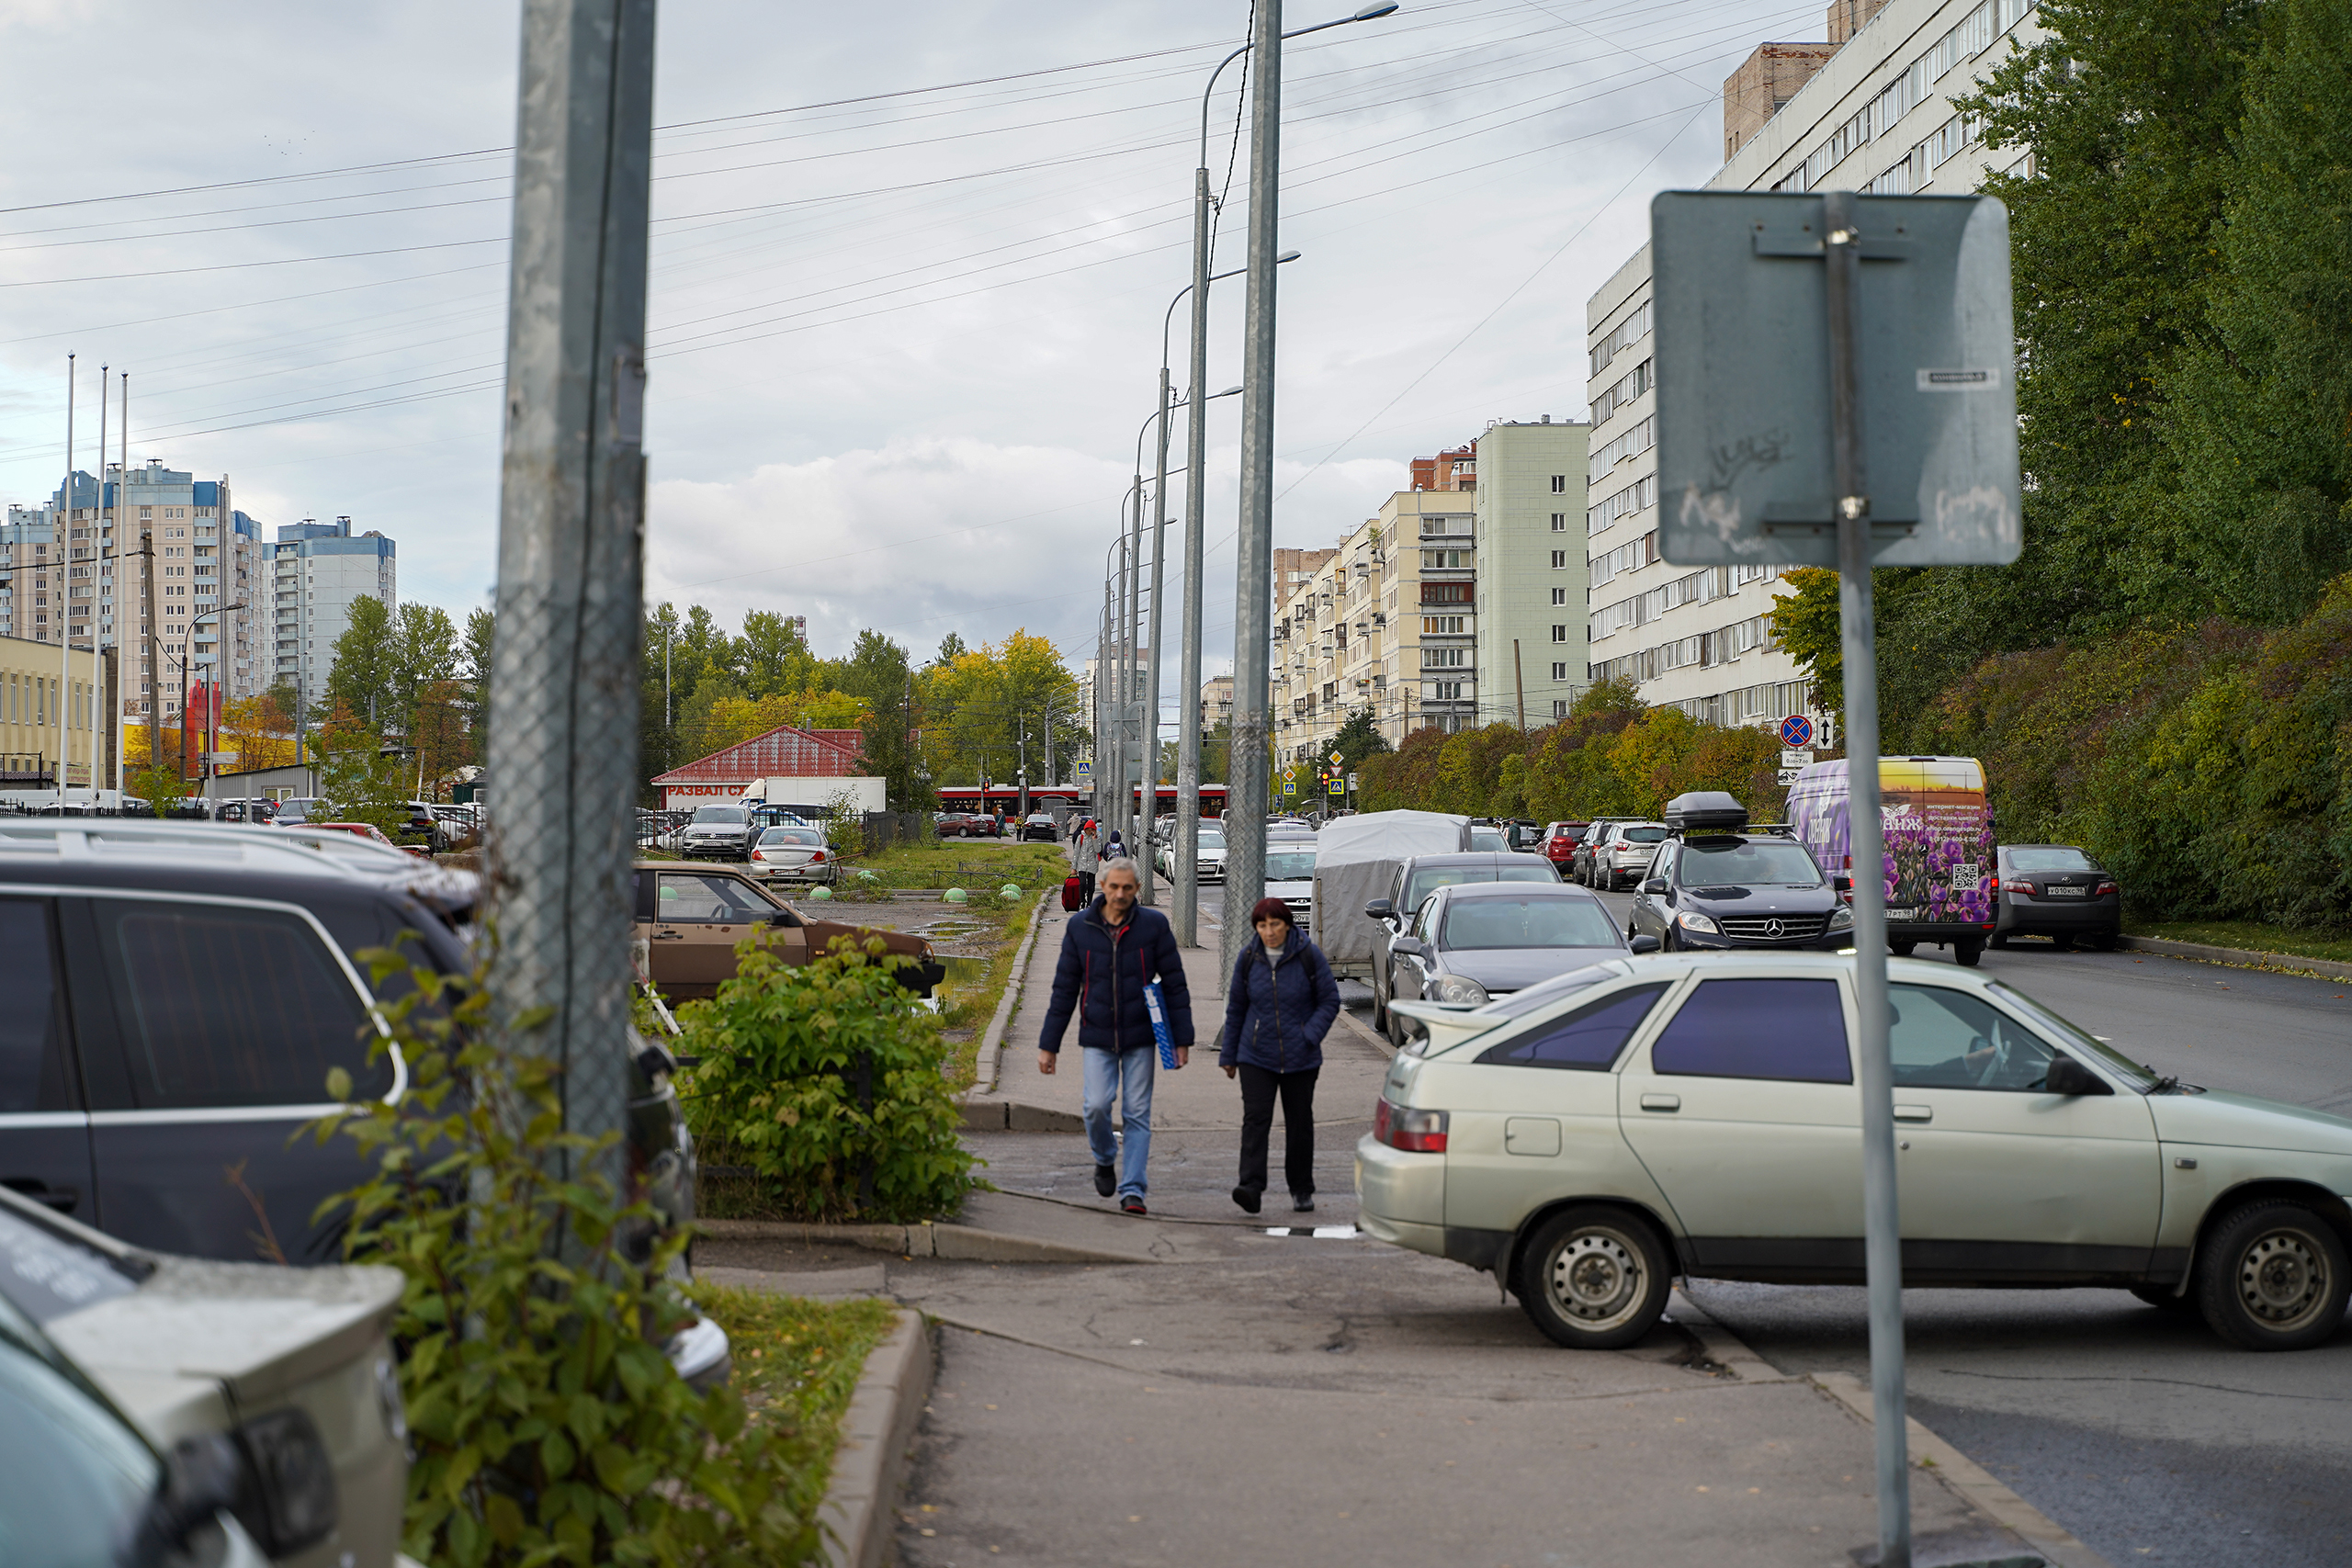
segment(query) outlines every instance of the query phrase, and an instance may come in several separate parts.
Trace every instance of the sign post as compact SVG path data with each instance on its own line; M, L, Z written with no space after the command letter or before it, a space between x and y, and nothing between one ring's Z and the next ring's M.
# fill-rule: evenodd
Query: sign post
M1839 574L1849 786L1866 1255L1882 1568L1911 1568L1899 1216L1890 1055L1885 902L1871 573L1875 565L2007 564L2021 547L2007 212L1994 197L1868 197L1838 190L1816 195L1664 192L1652 202L1661 555L1673 564L1834 564ZM1791 715L1779 733L1792 750L1814 739L1811 721Z

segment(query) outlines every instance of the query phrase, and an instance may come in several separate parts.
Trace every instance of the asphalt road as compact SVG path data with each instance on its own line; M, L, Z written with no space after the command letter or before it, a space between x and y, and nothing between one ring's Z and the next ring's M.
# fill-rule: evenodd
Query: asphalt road
M1905 1294L1912 1413L2113 1561L2338 1566L2352 1562L2352 1327L2313 1352L2266 1356L2227 1348L2197 1320L2148 1307L2119 1291L1919 1291ZM2132 1055L2191 1082L2352 1115L2352 985L2125 953L2068 952L2024 942L1984 956L1981 967ZM1783 1371L1869 1371L1865 1306L1860 1288L1795 1288L1700 1282L1690 1292L1712 1314ZM1602 895L1622 922L1633 901L1630 894ZM1368 1015L1368 992L1348 986L1351 1010ZM1922 947L1915 957L1951 962L1949 952ZM1204 895L1204 909L1219 912L1221 889Z

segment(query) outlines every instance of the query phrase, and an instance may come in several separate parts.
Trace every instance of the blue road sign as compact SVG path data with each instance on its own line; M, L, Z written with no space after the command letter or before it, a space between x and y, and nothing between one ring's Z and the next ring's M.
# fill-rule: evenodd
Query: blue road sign
M1810 745L1815 736L1815 726L1808 716L1800 714L1788 716L1782 721L1778 731L1783 745L1792 748L1803 748Z

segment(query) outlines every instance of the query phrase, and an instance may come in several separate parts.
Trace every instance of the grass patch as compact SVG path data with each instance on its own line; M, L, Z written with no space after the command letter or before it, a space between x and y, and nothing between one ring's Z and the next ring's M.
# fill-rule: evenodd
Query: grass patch
M1067 855L1059 844L957 840L893 848L857 861L857 870L872 872L885 886L896 888L943 888L960 886L969 891L998 887L1010 881L1029 889L1059 885L1070 872Z
M942 1072L958 1092L971 1086L975 1078L978 1047L1007 986L1037 898L1046 895L1034 893L1018 900L994 900L992 908L965 908L978 910L973 918L995 923L995 949L984 968L969 978L953 981L940 988L943 1023L949 1031L970 1032L967 1038L951 1041Z
M699 1283L690 1292L704 1312L727 1331L732 1346L734 1385L741 1391L755 1422L780 1430L801 1479L791 1500L799 1517L813 1517L828 1485L842 1416L847 1409L867 1356L889 1331L898 1308L878 1299L823 1303L753 1290Z
M2127 921L2125 934L2333 961L2352 962L2352 939L2321 937L2280 926L2253 921L2222 920L2214 921Z

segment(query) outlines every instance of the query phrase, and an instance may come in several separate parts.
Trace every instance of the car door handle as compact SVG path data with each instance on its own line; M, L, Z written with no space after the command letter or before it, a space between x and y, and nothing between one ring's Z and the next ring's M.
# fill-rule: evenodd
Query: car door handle
M1893 1118L1898 1122L1928 1123L1932 1121L1932 1108L1928 1106L1895 1104L1893 1108Z
M70 1213L78 1206L79 1193L77 1188L51 1188L42 1179L32 1178L0 1179L0 1184L23 1196L60 1213Z
M1640 1096L1640 1107L1646 1111L1672 1112L1679 1111L1680 1102L1679 1095L1663 1093L1645 1093Z
M676 941L684 939L684 933L677 931L658 931L650 939L653 941Z

